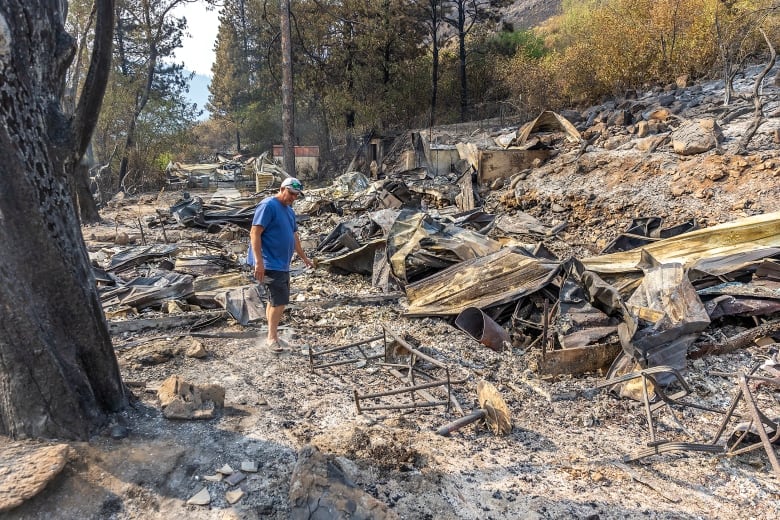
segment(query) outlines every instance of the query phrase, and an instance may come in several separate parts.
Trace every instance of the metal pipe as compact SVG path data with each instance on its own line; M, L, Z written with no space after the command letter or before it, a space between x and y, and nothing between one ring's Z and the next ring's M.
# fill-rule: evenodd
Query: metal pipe
M360 345L372 342L384 338L383 334L367 339L351 343L346 345L334 347L314 353L312 353L312 356L318 356L330 353L336 352Z
M445 385L447 381L441 381L441 380L410 387L404 387L404 388L370 394L359 395L360 399L367 399L390 396L410 392L417 390L421 390Z
M368 411L385 410L426 408L439 406L446 405L449 401L439 401L435 402L427 402L418 404L416 403L405 405L381 405L369 407L361 407L360 410L363 411Z
M344 365L358 362L365 361L382 358L384 354L379 354L363 358L352 358L345 360L336 361L328 363L324 363L316 365L311 366L312 369L317 369L329 367L336 366Z

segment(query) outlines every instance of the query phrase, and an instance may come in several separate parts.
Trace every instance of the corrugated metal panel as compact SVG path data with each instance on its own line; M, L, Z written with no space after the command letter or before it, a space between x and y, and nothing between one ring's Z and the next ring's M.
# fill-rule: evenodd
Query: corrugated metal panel
M635 272L640 271L639 262L644 250L661 263L681 262L686 268L705 258L739 254L765 248L780 247L780 212L766 214L753 216L683 234L646 245L634 250L586 258L581 261L587 269L602 274L611 274Z
M512 246L482 257L462 262L405 287L409 304L406 315L411 316L456 315L468 307L476 307L481 309L508 302L535 291L551 282L558 273L560 267L560 263L532 258Z

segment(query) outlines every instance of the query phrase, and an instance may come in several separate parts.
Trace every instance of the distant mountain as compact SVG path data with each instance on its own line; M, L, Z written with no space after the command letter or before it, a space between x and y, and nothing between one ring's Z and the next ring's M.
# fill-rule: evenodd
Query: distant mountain
M190 87L186 98L191 102L197 104L199 110L203 111L198 120L207 120L211 114L205 109L209 94L208 87L212 78L205 75L195 74L190 81Z
M512 24L515 30L529 29L553 16L560 14L563 0L516 0L506 7L500 9L502 21Z

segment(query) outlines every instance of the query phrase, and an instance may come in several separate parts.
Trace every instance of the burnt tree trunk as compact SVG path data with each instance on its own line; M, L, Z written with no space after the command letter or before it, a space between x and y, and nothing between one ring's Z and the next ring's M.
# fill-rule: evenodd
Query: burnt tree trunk
M290 18L290 0L280 0L280 25L282 60L282 132L283 164L285 171L294 178L296 174L294 150L294 105L292 49Z
M97 0L96 40L85 85L73 118L66 117L60 108L65 72L74 55L73 39L65 32L66 2L59 0L3 0L0 4L0 158L0 294L0 433L17 438L30 437L85 439L112 413L126 405L126 397L80 229L69 181L88 144L98 116L110 68L114 0Z
M101 222L101 218L94 198L90 189L89 176L89 169L86 162L82 161L75 168L73 177L71 180L74 197L74 204L76 204L81 223L85 224Z

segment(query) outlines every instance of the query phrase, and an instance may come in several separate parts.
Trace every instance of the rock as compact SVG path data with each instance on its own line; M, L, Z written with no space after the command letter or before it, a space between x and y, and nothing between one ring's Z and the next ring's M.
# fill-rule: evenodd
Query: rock
M633 123L633 116L629 111L625 110L616 110L608 117L607 122L607 126L626 126Z
M214 417L216 409L224 407L225 391L220 385L208 384L196 386L185 381L179 376L175 375L165 380L161 385L157 393L162 407L164 416L170 419L208 419Z
M244 491L240 489L229 491L225 493L225 497L226 501L230 504L235 504L239 500L245 495Z
M687 193L687 189L685 185L683 184L675 184L670 187L670 191L671 195L675 197L679 197Z
M579 123L583 121L583 117L581 113L577 111L569 109L564 109L559 112L560 115L565 118L573 124Z
M661 121L648 121L648 129L651 134L657 134L667 132L669 129L665 123Z
M650 135L650 136L635 140L635 148L641 152L645 152L656 149L663 144L670 137L666 134L662 134L660 135Z
M658 97L658 104L663 107L668 107L672 105L676 100L674 93L666 93Z
M254 461L242 461L241 466L241 471L250 473L254 473L258 471L258 466L256 462Z
M207 505L211 502L211 498L207 488L203 487L194 495L185 502L189 505Z
M221 468L217 470L217 472L223 475L231 475L234 471L230 465L226 464L221 467Z
M621 136L614 136L609 138L605 141L603 145L604 149L609 150L615 150L621 146L626 140Z
M349 518L354 520L385 519L395 519L399 517L388 506L357 487L348 479L335 458L321 453L314 445L307 445L298 453L298 459L291 479L289 496L291 511L290 518L294 520L336 518Z
M116 424L110 427L109 432L110 437L117 440L125 438L129 435L129 429L123 425Z
M642 138L646 137L649 133L649 126L647 121L642 120L637 123L636 128L636 134L638 138Z
M236 471L231 474L227 476L224 480L227 484L231 486L235 486L246 478L246 476L242 471Z
M677 88L682 89L688 87L690 83L689 76L687 75L682 75L677 77L675 82L677 87Z
M672 132L672 145L674 150L677 154L685 156L699 154L716 148L723 140L723 135L717 123L711 118L707 118L696 121L683 123L679 128Z
M116 235L114 240L115 244L120 245L127 245L129 242L129 237L126 233L122 232L118 232Z
M203 477L203 479L209 482L219 482L223 480L223 476L221 473L217 473L214 475L208 475Z
M39 444L29 445L19 442L4 445L0 453L0 514L17 507L27 500L37 495L60 473L67 463L69 447L65 444L43 446Z
M169 300L165 302L165 312L169 314L175 314L184 312L186 309L183 303L176 300Z
M225 510L221 515L220 520L248 520L251 518L256 518L258 515L248 515L243 512L244 514L240 511L232 507Z
M200 359L206 357L208 353L204 346L202 342L196 339L193 339L192 344L188 348L185 353L186 357L196 358Z

